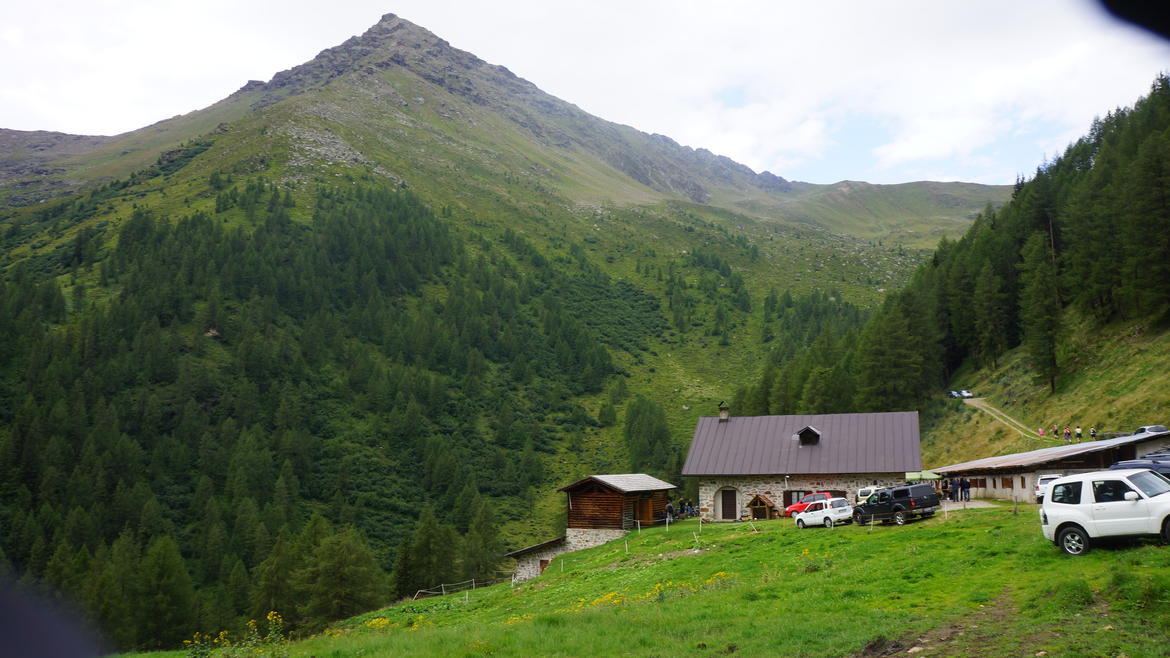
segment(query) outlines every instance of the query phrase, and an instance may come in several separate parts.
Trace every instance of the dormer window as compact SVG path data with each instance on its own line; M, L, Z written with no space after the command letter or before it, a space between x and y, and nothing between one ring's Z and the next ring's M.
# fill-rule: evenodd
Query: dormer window
M799 440L801 446L812 445L817 445L821 437L821 432L812 426L806 426L793 435L793 440Z

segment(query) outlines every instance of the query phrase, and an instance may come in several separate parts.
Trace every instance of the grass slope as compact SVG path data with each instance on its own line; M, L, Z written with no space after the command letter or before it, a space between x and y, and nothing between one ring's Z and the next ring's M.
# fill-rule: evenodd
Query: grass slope
M1015 515L1010 507L960 511L902 527L884 526L795 529L789 521L703 525L694 520L629 535L627 539L557 558L542 577L514 587L504 584L463 594L402 603L342 622L320 635L288 646L290 656L532 656L631 655L635 656L774 655L828 656L888 655L918 646L924 656L992 656L1047 655L1079 656L1152 655L1164 653L1164 633L1151 631L1170 620L1162 601L1169 582L1170 550L1151 542L1104 547L1080 558L1068 558L1042 538L1034 506L1023 505Z
M1053 394L1044 382L1035 382L1024 351L1018 348L1001 359L995 368L965 368L954 375L952 388L968 388L1034 431L1041 426L1046 427L1046 437L1024 436L957 400L938 400L930 410L924 423L923 462L926 467L940 466L978 458L1057 445L1062 441L1051 438L1047 430L1054 424L1060 428L1081 426L1086 441L1090 427L1096 427L1102 439L1107 432L1132 432L1137 426L1170 421L1166 411L1170 406L1170 389L1163 385L1170 370L1170 333L1145 321L1118 323L1098 328L1070 313L1064 319L1065 341L1058 358L1062 371Z

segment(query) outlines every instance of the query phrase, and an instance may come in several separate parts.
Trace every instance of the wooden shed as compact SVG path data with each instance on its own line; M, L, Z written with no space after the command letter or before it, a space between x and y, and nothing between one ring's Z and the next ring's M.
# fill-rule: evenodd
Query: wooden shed
M668 491L675 489L674 485L645 474L614 474L610 475L593 475L558 489L567 493L567 528L596 529L615 529L622 530L664 522L666 517L665 507L669 498Z

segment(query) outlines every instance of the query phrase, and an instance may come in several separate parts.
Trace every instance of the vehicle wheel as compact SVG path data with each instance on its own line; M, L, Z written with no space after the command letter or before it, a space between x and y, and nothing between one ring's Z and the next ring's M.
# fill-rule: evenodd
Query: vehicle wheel
M1073 556L1082 555L1088 552L1091 547L1089 538L1083 529L1078 526L1069 526L1060 531L1057 537L1057 543L1061 550L1067 554Z
M1163 521L1162 528L1162 539L1163 543L1170 544L1170 517L1168 517Z
M825 517L823 521L823 524L825 528L831 528L834 526L834 522L832 518L826 517Z
M803 519L797 519L796 522L796 526L800 529L804 529L805 525Z
M896 525L901 526L905 524L907 519L905 513L900 510L894 513L893 517L893 521Z
M864 515L859 512L854 514L854 522L858 525L865 525L868 523L865 519Z

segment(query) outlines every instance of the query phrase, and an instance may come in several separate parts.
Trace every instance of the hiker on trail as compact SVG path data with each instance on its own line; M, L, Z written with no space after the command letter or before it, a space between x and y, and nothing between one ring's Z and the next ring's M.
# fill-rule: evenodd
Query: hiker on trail
M1045 433L1045 429L1041 426L1038 430L1038 435L1042 438L1044 437Z
M1091 427L1090 428L1090 438L1095 441L1097 437L1097 431L1095 427L1095 426Z
M1053 438L1057 438L1058 436L1058 429L1057 425L1053 424L1050 429L1050 432Z
M1080 426L1078 425L1075 429L1075 436L1077 441L1080 442L1082 439L1082 430Z
M1070 428L1066 426L1064 429L1063 434L1064 440L1067 442L1071 442L1071 432Z

